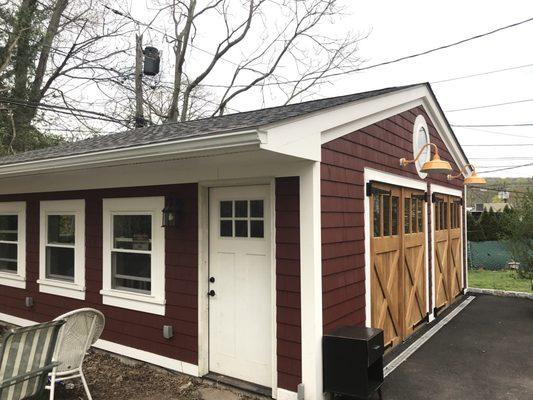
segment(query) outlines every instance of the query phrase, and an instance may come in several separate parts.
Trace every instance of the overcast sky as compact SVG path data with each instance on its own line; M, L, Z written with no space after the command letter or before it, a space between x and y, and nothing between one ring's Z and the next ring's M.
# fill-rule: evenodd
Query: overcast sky
M434 82L432 86L443 109L448 110L521 100L533 98L533 66L484 76L439 83L437 81L455 77L528 64L533 64L533 52L530 47L533 36L533 21L529 23L442 51L408 61L336 78L331 84L322 87L316 98L334 96L391 86L427 81ZM426 0L386 1L382 0L362 1L345 0L346 16L332 28L371 33L360 45L360 55L368 65L429 49L516 22L533 16L533 1L514 0L500 1L463 0L431 1ZM499 127L495 128L455 128L455 132L467 155L480 171L533 162L533 127ZM504 124L533 123L533 101L524 103L477 110L446 113L451 124ZM486 176L533 177L533 166L486 174ZM259 100L244 96L230 106L241 111L259 107ZM144 1L132 0L132 16L147 22L147 9ZM498 146L511 144L521 146Z

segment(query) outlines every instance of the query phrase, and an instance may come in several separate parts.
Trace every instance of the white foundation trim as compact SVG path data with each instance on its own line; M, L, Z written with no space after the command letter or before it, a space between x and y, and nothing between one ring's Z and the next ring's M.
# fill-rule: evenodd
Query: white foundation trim
M170 358L153 353L101 339L99 339L94 345L95 348L111 352L121 356L134 359L156 365L171 370L198 377L198 366L175 359ZM36 322L2 313L0 313L0 321L19 326L30 326L36 324Z
M460 312L473 301L476 297L470 296L445 317L434 326L427 332L419 338L404 351L384 367L384 377L388 376L391 373L414 353L426 342L456 316Z
M321 247L321 199L320 162L314 162L300 174L300 253L301 277L301 320L302 376L302 382L305 388L305 398L315 400L324 398L322 390L322 341L323 331L322 308L322 270Z
M369 198L366 192L366 184L371 181L375 181L397 186L420 190L427 192L427 183L424 181L408 178L385 172L369 168L364 168L364 214L365 236L365 308L366 326L371 327L371 281L370 277L371 267L371 259L370 240L371 236L370 227L370 211ZM429 313L429 302L427 301L429 297L429 274L426 274L426 300ZM428 254L429 250L426 245L425 258L425 270L428 271L429 258ZM428 230L426 226L425 240L427 244L428 241ZM427 215L427 209L428 205L426 202L424 208L425 215Z
M289 391L285 389L279 388L278 387L277 394L277 400L297 400L297 393L295 392Z

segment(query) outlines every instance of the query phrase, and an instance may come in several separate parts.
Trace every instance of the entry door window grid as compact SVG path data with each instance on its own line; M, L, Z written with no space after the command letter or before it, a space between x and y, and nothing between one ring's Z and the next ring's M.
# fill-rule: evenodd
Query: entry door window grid
M18 270L18 240L19 242L18 233L18 214L2 214L0 217L0 272L6 272L16 274Z
M225 200L220 202L219 206L220 218L220 227L219 231L221 237L257 238L264 238L264 200Z

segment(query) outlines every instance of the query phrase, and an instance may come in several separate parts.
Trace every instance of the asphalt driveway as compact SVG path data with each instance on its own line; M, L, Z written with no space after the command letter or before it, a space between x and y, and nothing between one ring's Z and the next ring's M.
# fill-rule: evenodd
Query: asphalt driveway
M533 300L490 296L477 297L464 309L400 366L388 375L383 386L383 400L415 400L419 399L444 400L483 400L512 399L529 400L533 399Z

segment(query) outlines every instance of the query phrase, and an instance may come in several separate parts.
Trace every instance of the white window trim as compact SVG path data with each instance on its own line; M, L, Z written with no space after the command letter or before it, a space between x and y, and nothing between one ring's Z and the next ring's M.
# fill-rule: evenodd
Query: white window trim
M0 285L9 286L22 289L26 288L26 202L4 202L0 204L0 215L18 215L18 227L17 250L17 272L13 273L0 271Z
M426 134L426 143L430 143L430 135L426 120L423 115L418 115L415 120L413 130L413 141L412 139L413 147L413 159L417 156L420 148L418 141L418 134L420 129L424 129ZM414 163L418 174L420 178L425 179L428 173L421 172L420 169L423 163L430 160L431 156L431 150L428 146L425 151L427 152L422 153L421 157L418 161ZM425 154L427 155L426 159L423 158Z
M165 197L124 198L103 199L103 276L102 280L103 286L100 292L103 297L103 304L159 315L165 315L165 230L162 226L162 213L165 203ZM116 289L112 289L112 266L111 259L112 239L111 235L112 229L112 215L137 214L152 215L152 223L151 294L145 294Z
M52 201L40 201L40 223L39 268L39 280L37 280L40 292L50 294L78 299L85 300L85 235L85 200L52 200ZM46 277L46 254L47 232L47 219L48 215L75 215L75 244L74 281L70 282Z

